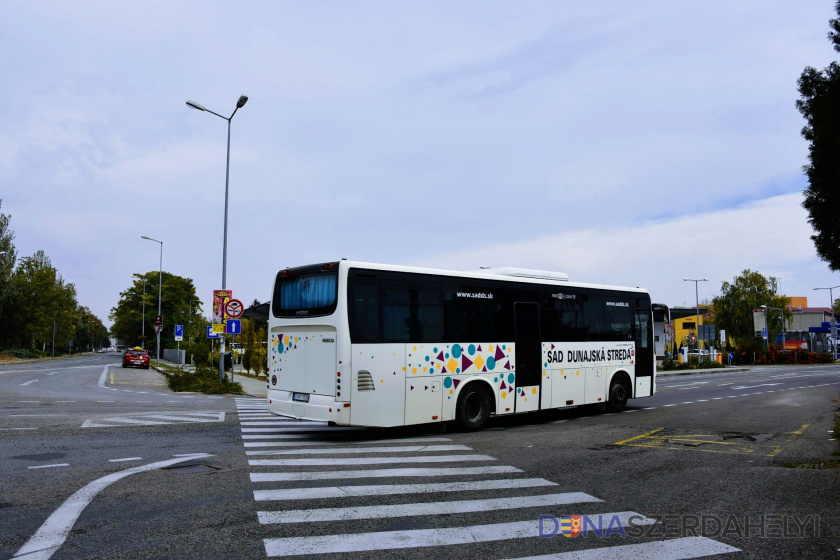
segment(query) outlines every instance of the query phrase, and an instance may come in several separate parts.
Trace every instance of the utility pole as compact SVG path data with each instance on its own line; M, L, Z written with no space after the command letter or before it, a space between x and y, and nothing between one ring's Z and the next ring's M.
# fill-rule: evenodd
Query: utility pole
M699 296L698 283L701 281L709 281L705 278L701 279L694 279L684 278L683 281L691 281L695 282L696 306L696 324L697 340L698 360L698 364L700 360L700 347L699 328L700 324L699 317Z

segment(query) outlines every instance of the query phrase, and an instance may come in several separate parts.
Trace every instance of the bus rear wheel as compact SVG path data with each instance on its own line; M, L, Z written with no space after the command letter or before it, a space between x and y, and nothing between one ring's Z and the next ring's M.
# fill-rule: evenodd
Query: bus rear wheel
M479 430L484 427L490 416L491 408L491 404L489 392L484 386L478 383L472 383L463 388L459 395L457 403L456 414L456 420L459 426L468 431L474 431Z
M609 396L606 407L611 412L618 412L625 409L630 394L630 390L626 380L622 377L616 376L612 381L610 385Z

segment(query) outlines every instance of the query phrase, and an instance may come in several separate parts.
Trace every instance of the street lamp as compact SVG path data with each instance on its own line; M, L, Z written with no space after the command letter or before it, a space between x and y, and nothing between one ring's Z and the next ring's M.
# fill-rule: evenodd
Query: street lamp
M229 182L230 139L231 131L231 123L232 119L238 110L244 106L248 100L247 96L241 95L237 102L234 110L230 117L225 117L208 109L194 101L186 101L187 106L193 109L210 113L227 121L228 125L227 146L226 173L225 200L224 220L223 249L222 284L221 289L226 290L227 233L228 227L228 204ZM224 381L225 377L224 370L225 337L223 333L220 340L220 382Z
M144 350L145 348L145 308L146 284L147 280L143 277L143 289L142 312L141 339L141 346Z
M696 306L696 322L697 340L698 360L698 364L700 360L700 345L699 328L700 324L699 317L699 298L698 283L701 281L709 281L705 278L701 279L694 279L684 278L683 281L691 281L695 282Z
M837 359L837 340L836 323L834 313L834 306L833 289L840 288L840 286L832 286L834 287L820 288L814 288L814 290L829 290L830 294L830 302L831 330L831 334L833 342L833 353L834 361L838 360Z
M162 252L163 242L146 236L141 236L141 238L147 240L159 243L160 245L160 257L159 280L158 310L158 316L161 316L161 298L162 276ZM160 366L160 332L161 328L158 328L156 335L156 355L157 365Z
M782 322L782 348L785 348L786 335L785 330L785 323L784 308L778 308L765 305L760 305L761 308L765 309L765 329L767 326L767 310L774 309L779 310L783 316L781 316ZM769 338L769 332L768 334L768 340Z

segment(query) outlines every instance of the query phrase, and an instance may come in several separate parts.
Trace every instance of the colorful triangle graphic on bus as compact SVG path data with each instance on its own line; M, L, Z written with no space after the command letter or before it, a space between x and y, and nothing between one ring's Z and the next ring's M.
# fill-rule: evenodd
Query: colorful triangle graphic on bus
M509 360L507 361L504 366L505 369L509 370L511 369Z
M454 388L458 389L457 388L458 386L461 381L461 380L454 378L453 379Z
M507 387L504 381L502 381L500 388L500 390L505 390Z
M477 349L478 352L481 352L482 350L480 344Z
M473 362L469 359L466 356L462 355L462 360L461 371L464 372L471 366L473 365Z
M503 358L505 357L504 351L502 350L500 346L497 345L495 355L495 360L498 361Z
M442 361L444 360L444 356L443 352L440 352L436 358L437 360Z

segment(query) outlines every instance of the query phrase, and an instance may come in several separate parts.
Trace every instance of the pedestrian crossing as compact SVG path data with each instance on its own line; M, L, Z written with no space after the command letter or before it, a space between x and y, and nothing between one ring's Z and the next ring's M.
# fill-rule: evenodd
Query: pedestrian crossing
M567 515L583 512L604 517L623 527L655 525L656 521L634 511L609 511L609 505L600 498L570 488L568 492L555 481L529 476L526 472L443 436L394 438L393 430L379 439L379 431L329 426L322 423L290 420L269 415L265 399L236 398L243 440L265 550L268 558L330 558L334 555L362 559L376 553L399 553L399 558L455 557L524 560L524 554L510 554L511 549L540 553L531 559L583 560L605 558L620 560L665 558L676 560L734 553L740 549L703 537L688 537L628 544L620 539L541 538L540 514Z

